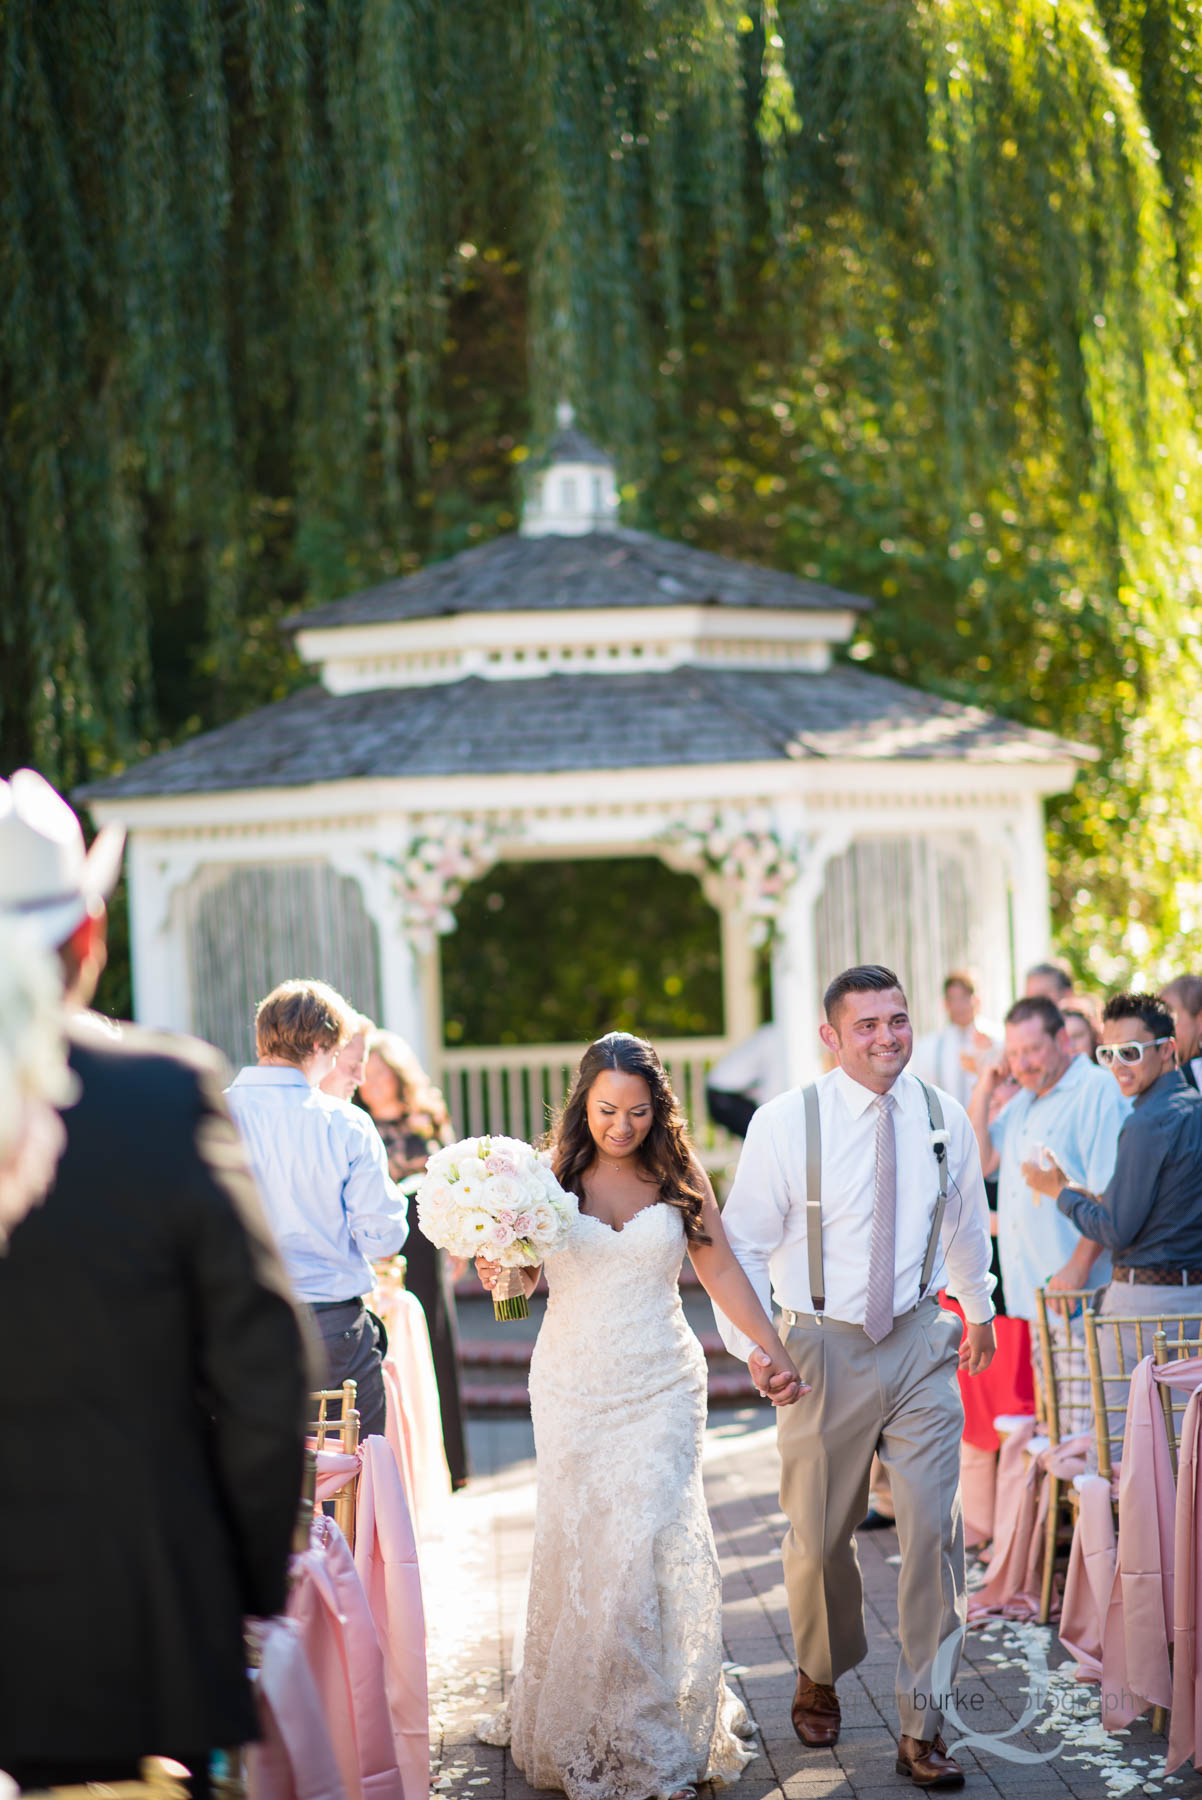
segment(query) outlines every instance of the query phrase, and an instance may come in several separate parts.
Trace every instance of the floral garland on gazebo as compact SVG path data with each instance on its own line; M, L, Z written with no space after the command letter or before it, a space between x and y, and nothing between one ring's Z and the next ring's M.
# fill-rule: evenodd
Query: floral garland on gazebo
M804 862L804 844L786 840L768 818L717 809L691 815L671 825L663 834L665 841L732 886L738 910L747 921L749 942L758 947L772 943L791 890L800 873Z
M519 822L460 818L450 815L423 822L425 828L414 833L396 857L382 856L378 859L395 872L393 886L401 907L403 931L422 952L431 950L439 937L456 930L455 908L466 887L496 862L499 845L519 834Z

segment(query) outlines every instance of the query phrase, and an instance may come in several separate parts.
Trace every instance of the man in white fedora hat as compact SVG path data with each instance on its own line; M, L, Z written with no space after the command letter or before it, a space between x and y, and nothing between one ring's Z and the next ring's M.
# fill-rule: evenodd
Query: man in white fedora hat
M283 1609L288 1554L301 1480L307 1375L299 1322L222 1090L228 1076L216 1052L188 1040L160 1041L132 1027L118 1038L73 1023L68 1035L78 1098L62 1111L67 1143L47 1197L15 1225L0 1264L0 1439L5 1445L5 1479L0 1485L0 1767L27 1790L136 1778L142 1757L171 1756L190 1770L193 1796L208 1794L210 1753L258 1735L243 1646L243 1618ZM64 996L74 1008L87 1006L104 963L105 901L119 874L123 833L108 827L88 850L76 814L37 772L22 769L0 785L0 932L17 922L62 959Z
M21 925L48 950L59 950L65 964L67 1004L87 1005L104 966L106 902L119 878L125 835L121 826L105 825L89 850L76 814L49 783L33 769L18 769L9 781L0 780L0 917Z

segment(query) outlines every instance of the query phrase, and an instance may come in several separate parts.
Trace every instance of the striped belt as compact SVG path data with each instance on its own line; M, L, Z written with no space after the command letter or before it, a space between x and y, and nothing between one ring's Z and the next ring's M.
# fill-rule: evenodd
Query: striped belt
M1126 1267L1116 1266L1113 1270L1113 1280L1130 1284L1178 1287L1202 1285L1202 1269L1182 1269L1166 1266L1140 1267Z

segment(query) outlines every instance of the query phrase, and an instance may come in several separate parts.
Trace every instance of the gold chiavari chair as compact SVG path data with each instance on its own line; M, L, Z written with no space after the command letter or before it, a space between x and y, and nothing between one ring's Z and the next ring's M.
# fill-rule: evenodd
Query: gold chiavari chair
M308 1437L316 1450L331 1449L351 1456L357 1451L359 1442L360 1415L356 1407L357 1383L347 1379L340 1388L316 1391L310 1395L311 1406L316 1407L316 1417L311 1420ZM332 1503L333 1516L350 1547L354 1548L355 1512L359 1480L357 1476L334 1495ZM334 1407L338 1409L338 1416L332 1416Z
M1036 1289L1036 1320L1042 1380L1038 1382L1037 1415L1051 1448L1089 1429L1091 1418L1091 1387L1085 1344L1079 1320L1090 1317L1097 1293L1081 1290L1058 1292L1049 1300L1043 1289ZM1062 1515L1067 1509L1070 1541L1078 1499L1076 1489L1049 1470L1047 1475L1048 1495L1039 1621L1043 1625L1050 1620L1057 1549L1061 1537Z
M1086 1322L1086 1348L1090 1375L1092 1427L1099 1474L1111 1479L1120 1460L1126 1420L1127 1401L1132 1371L1144 1356L1151 1355L1158 1366L1202 1355L1202 1316L1150 1313L1127 1317L1092 1315ZM1174 1475L1181 1420L1190 1395L1158 1383Z

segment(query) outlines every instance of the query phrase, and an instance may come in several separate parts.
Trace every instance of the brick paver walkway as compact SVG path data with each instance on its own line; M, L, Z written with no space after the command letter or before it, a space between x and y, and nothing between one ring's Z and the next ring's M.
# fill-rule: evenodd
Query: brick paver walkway
M896 1655L896 1535L882 1531L860 1539L869 1617L870 1656L839 1684L844 1726L833 1752L806 1751L793 1735L788 1715L795 1680L778 1551L784 1523L776 1505L777 1461L771 1420L756 1409L712 1414L706 1449L705 1481L724 1578L724 1628L731 1673L760 1729L760 1754L723 1800L891 1800L913 1790L894 1770L896 1719L892 1695ZM467 1800L532 1800L533 1793L506 1753L474 1742L474 1723L498 1706L511 1667L512 1639L526 1583L535 1502L533 1444L528 1418L474 1422L470 1436L476 1480L454 1501L448 1537L425 1558L430 1637L434 1792ZM1113 1800L1133 1792L1202 1797L1202 1779L1189 1767L1173 1778L1163 1776L1165 1738L1152 1736L1146 1719L1117 1737L1100 1727L1096 1689L1077 1684L1052 1631L1000 1622L970 1635L955 1694L961 1725L945 1732L950 1745L972 1731L981 1742L955 1752L967 1770L970 1794L1030 1795L1032 1800ZM1027 1712L1027 1730L1014 1730Z

